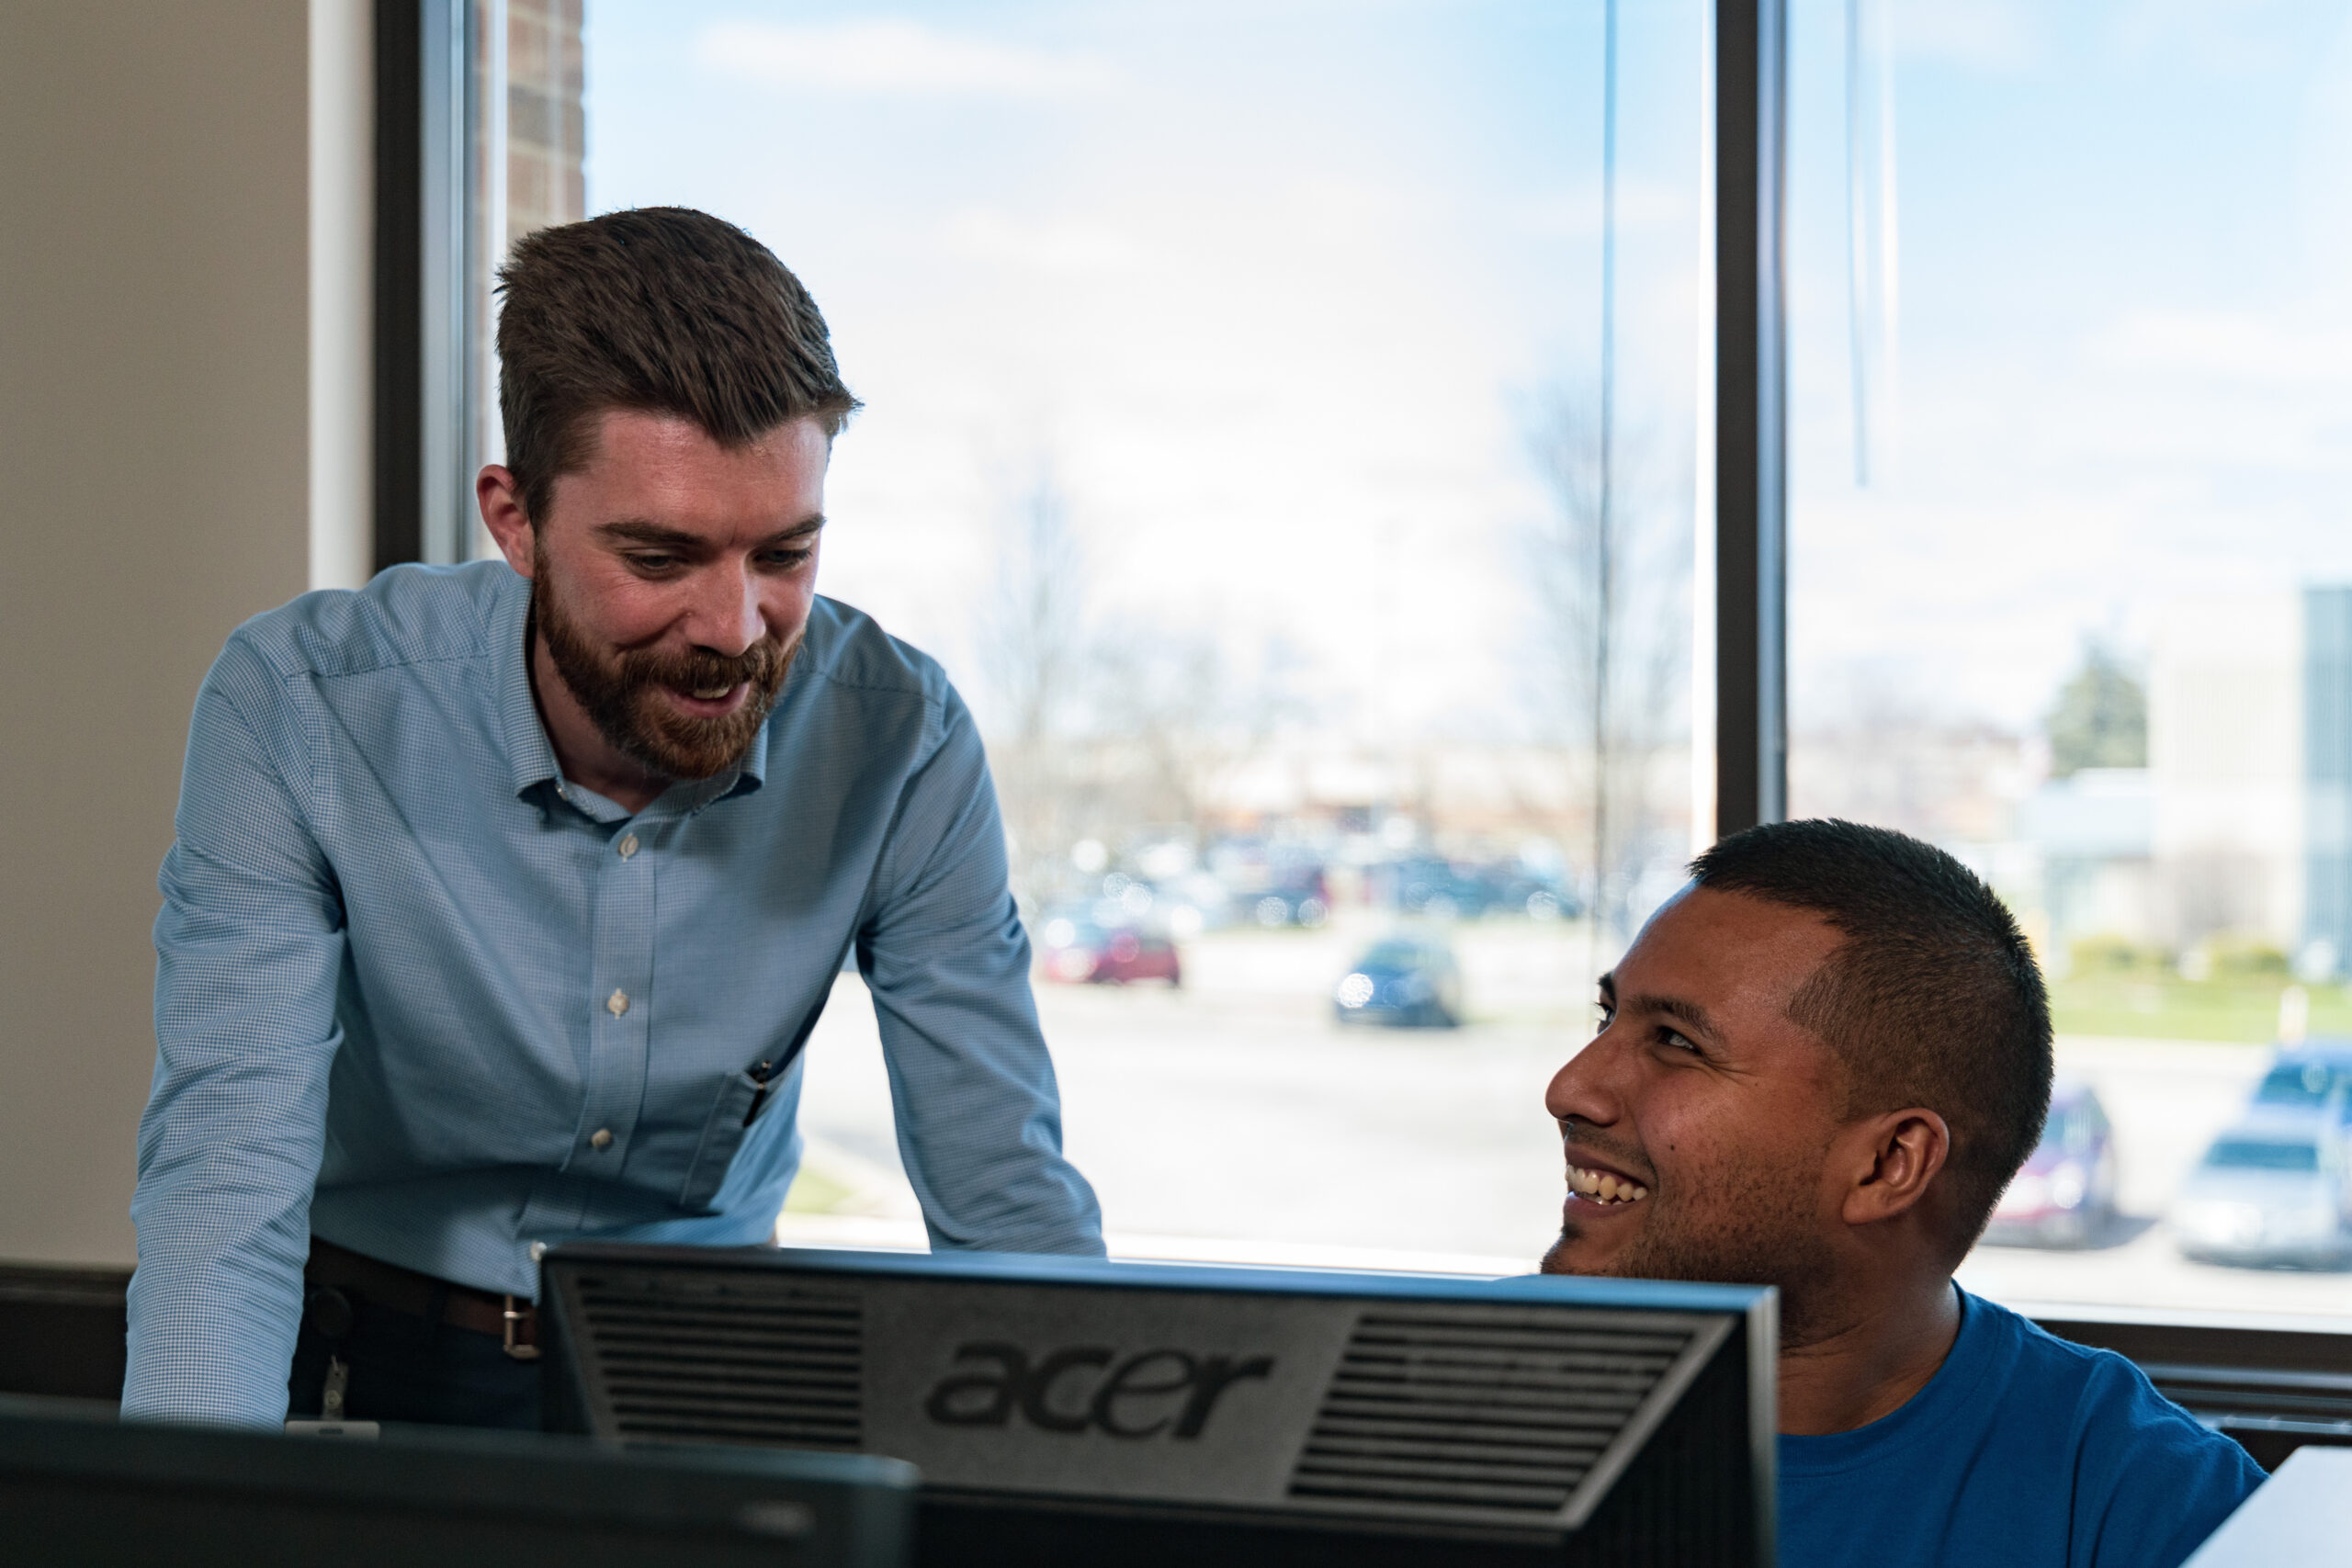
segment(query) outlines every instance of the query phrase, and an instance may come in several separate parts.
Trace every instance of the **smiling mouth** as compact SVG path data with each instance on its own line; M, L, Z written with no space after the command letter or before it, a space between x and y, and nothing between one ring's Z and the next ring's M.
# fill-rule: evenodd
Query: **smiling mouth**
M1619 1206L1642 1201L1651 1195L1648 1188L1607 1171L1590 1170L1569 1164L1566 1168L1566 1183L1577 1196L1600 1206Z

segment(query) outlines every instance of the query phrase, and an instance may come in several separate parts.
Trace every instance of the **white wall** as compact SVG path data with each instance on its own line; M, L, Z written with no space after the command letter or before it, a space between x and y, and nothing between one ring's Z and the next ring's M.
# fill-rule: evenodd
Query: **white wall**
M310 577L310 33L306 0L23 0L0 10L0 1258L60 1261L129 1260L133 1132L153 1062L151 931L191 701L207 665L236 623L305 589Z

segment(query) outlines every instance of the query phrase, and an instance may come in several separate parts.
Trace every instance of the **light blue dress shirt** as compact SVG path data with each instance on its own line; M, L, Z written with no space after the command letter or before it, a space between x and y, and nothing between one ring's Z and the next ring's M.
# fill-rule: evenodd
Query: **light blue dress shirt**
M820 597L782 698L738 769L674 787L637 815L565 781L534 705L524 653L528 585L503 563L390 570L360 592L311 592L235 632L198 694L156 933L158 1064L139 1134L126 1415L255 1424L282 1420L310 1236L489 1292L533 1293L532 1244L577 1237L741 1246L767 1238L798 1163L799 1055L852 949L874 995L906 1168L937 1247L1101 1254L1099 1211L1089 1185L1061 1156L1057 1089L1028 984L1029 947L1009 894L1001 827L979 737L940 668L851 608Z

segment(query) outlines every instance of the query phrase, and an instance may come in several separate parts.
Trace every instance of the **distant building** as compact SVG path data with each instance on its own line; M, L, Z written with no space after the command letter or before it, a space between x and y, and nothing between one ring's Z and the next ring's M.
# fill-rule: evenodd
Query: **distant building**
M2215 933L2266 940L2291 952L2300 934L2303 912L2304 675L2303 595L2217 595L2177 602L2166 608L2153 642L2148 680L2150 772L2154 787L2154 931L2159 940L2184 951Z
M2303 641L2304 907L2301 931L2300 964L2312 973L2341 972L2352 955L2352 587L2306 589L2302 603Z
M2145 768L2085 768L2064 778L2049 781L2018 807L2018 835L2040 852L2041 904L2052 941L2061 946L2075 938L2094 934L2120 936L2140 943L2156 941L2154 862L2157 802L2152 772Z

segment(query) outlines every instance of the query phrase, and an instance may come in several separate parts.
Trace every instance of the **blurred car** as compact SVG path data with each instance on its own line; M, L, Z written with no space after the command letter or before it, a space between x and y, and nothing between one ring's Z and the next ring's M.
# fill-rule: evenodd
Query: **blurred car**
M1240 900L1256 924L1269 928L1295 926L1309 929L1319 929L1329 919L1329 902L1326 874L1321 865L1295 867L1278 875L1272 886L1252 897L1245 897Z
M1476 919L1486 915L1499 897L1495 886L1472 864L1431 857L1419 857L1395 862L1391 870L1393 906L1402 912L1435 919Z
M2256 1102L2238 1122L2217 1137L2189 1176L2170 1216L2177 1245L2186 1257L2202 1261L2255 1266L2335 1267L2352 1261L2352 1231L2346 1224L2346 1150L2339 1090L2319 1107Z
M1982 1239L1996 1245L2082 1247L2108 1232L2116 1215L2117 1160L2111 1123L2094 1089L2086 1084L2062 1082L2055 1088L2041 1139L2002 1196Z
M1376 1023L1398 1027L1456 1028L1464 1017L1459 966L1451 950L1440 941L1408 936L1394 936L1379 942L1363 954L1333 988L1334 1017L1340 1024Z
M1167 936L1131 926L1106 925L1088 916L1065 913L1049 916L1039 931L1044 969L1048 977L1063 982L1123 984L1141 980L1161 980L1175 987L1182 985L1181 964L1176 947Z
M2252 1099L2253 1106L2324 1111L2333 1102L2340 1106L2352 1093L2352 1042L2323 1041L2279 1048Z
M1382 868L1386 902L1401 912L1434 919L1474 919L1494 915L1520 915L1540 919L1575 918L1582 913L1582 904L1557 876L1532 870L1519 863L1490 864L1421 855L1392 862Z

